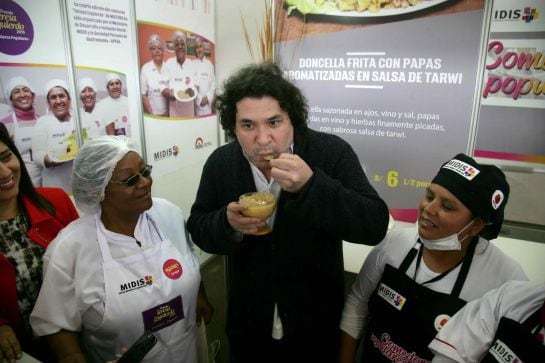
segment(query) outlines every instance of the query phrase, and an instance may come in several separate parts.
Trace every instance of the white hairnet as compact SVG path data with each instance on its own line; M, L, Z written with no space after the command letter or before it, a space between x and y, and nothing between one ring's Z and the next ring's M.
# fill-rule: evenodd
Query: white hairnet
M95 83L93 79L88 77L84 77L86 78L81 78L78 82L78 94L82 94L81 93L86 87L90 87L91 88L96 92L97 89Z
M24 86L30 89L32 93L35 93L33 88L27 80L23 77L18 76L12 78L8 81L6 86L5 89L5 97L9 99L10 99L11 95L11 93L16 87L20 86Z
M149 39L147 43L148 48L151 48L155 42L158 42L162 48L163 44L162 40L159 35L155 34L152 34Z
M48 95L50 90L55 87L61 87L68 93L69 88L67 84L64 80L60 79L53 79L49 81L48 81L45 87L45 91L46 95Z
M120 81L121 81L121 76L115 73L108 73L105 78L106 80L106 87L110 82L111 81L116 79Z
M78 209L87 214L96 211L99 205L104 199L105 189L111 178L114 169L118 162L130 151L139 152L132 140L124 136L103 136L87 141L80 149L74 161L71 184L73 195Z
M179 30L177 30L173 32L173 36L172 40L175 41L176 41L176 38L181 37L183 38L184 42L185 42L187 38L185 33Z

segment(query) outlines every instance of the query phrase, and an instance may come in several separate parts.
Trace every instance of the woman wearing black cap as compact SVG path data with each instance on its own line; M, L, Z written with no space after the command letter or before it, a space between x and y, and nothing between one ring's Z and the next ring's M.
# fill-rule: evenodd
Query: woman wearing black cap
M366 259L346 301L341 324L342 334L340 363L353 362L359 338L364 334L362 362L429 362L433 355L427 346L449 318L469 301L477 299L490 290L498 287L508 280L528 280L520 264L505 254L488 241L497 237L503 221L503 213L509 194L509 186L503 173L497 167L479 164L465 154L459 154L441 166L419 203L419 216L416 230L412 228L392 230L381 243L372 250Z

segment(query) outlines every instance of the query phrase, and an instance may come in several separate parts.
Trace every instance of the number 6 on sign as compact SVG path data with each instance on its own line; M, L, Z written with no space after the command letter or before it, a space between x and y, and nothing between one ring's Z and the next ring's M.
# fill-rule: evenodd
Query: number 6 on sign
M392 170L387 173L387 185L392 188L393 188L397 187L398 183L398 172Z

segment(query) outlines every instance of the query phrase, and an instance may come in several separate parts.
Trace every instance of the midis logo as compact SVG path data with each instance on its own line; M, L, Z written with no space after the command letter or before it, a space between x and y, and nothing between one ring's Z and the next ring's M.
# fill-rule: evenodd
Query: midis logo
M460 161L456 159L452 159L442 167L457 173L462 176L468 180L472 180L480 171L479 170L464 162Z
M513 363L518 363L522 362L520 359L505 343L498 339L493 344L490 350L491 355L495 357L498 362Z
M166 149L155 152L154 151L153 158L154 156L154 161L162 160L171 157L175 157L179 154L180 150L181 149L177 146L175 145Z
M119 294L123 294L128 292L142 288L147 286L151 286L154 282L154 278L151 276L144 276L146 277L142 278L128 282L122 283L121 282L120 287Z
M405 305L406 298L401 295L383 283L380 283L378 289L377 294L390 304L398 310L402 310L404 303Z

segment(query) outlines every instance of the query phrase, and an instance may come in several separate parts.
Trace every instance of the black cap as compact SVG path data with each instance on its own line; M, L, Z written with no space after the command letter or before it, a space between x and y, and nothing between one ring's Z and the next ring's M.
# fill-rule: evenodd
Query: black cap
M451 192L458 199L477 217L483 218L489 224L481 231L480 236L489 240L497 237L504 219L504 211L508 198L510 189L504 174L498 167L491 165L479 164L475 160L464 154L459 154L450 160L444 163L432 181L434 183L442 186Z

